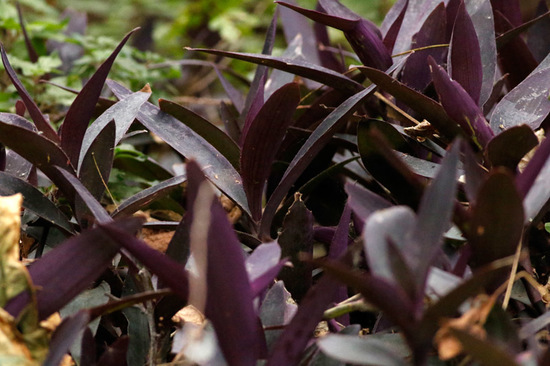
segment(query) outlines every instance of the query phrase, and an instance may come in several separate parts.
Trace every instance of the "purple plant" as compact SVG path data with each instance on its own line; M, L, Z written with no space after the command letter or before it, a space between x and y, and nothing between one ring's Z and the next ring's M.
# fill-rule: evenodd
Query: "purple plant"
M201 364L258 365L313 365L317 364L424 365L452 359L463 364L548 364L550 349L534 335L548 324L546 277L548 236L542 229L548 219L550 141L540 138L548 127L550 58L539 51L550 47L550 40L544 34L528 31L548 20L545 16L526 15L519 1L459 0L396 1L380 28L335 0L319 0L316 10L277 0L288 48L282 57L270 55L277 35L277 12L270 26L261 55L213 49L188 50L259 64L246 96L211 62L231 102L220 106L227 133L192 110L162 98L157 106L150 102L151 87L134 92L107 77L117 55L135 30L129 33L83 87L57 129L37 106L10 65L7 51L0 49L4 67L22 100L16 105L17 114L0 113L0 142L3 146L0 194L22 193L24 211L37 217L33 223L45 233L28 272L35 291L21 291L5 301L4 310L18 320L32 309L42 321L105 282L111 301L95 306L84 305L63 320L51 337L45 365L57 365L68 351L84 365L149 364L173 360L165 345L170 344L177 360ZM149 170L157 182L107 210L108 182L116 165L114 149L137 125L155 135L180 156L185 168L178 176L146 158L136 170ZM144 221L133 214L152 203L183 214L182 220L147 224L175 231L165 253L153 249L136 235ZM178 327L171 319L177 312L191 309L203 319L193 326L187 315ZM37 168L56 188L50 196L36 187ZM343 31L347 44L331 47L326 27ZM40 258L44 246L53 236L52 231L65 237ZM175 191L179 193L172 207L158 202ZM343 73L349 55L363 63ZM100 97L105 84L117 100L108 102ZM101 329L90 326L94 319L101 319ZM360 328L369 328L368 335L359 336ZM324 325L326 335L313 336Z

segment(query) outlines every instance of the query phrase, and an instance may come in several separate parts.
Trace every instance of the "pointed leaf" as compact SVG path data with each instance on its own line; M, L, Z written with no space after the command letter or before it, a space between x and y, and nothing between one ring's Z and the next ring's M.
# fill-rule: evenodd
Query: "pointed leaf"
M292 117L300 101L300 96L298 84L292 83L284 86L273 94L262 107L252 122L243 142L241 158L241 168L244 188L247 196L253 219L260 220L261 214L262 196L265 184L271 172L273 162L288 128L293 121Z
M510 40L502 47L498 47L499 64L503 74L509 74L507 78L507 84L510 89L515 87L525 79L537 66L537 62L525 42L519 35ZM515 28L508 19L497 9L493 9L495 17L495 28L498 33L503 33ZM493 7L496 5L493 1Z
M54 142L58 143L60 140L56 132L40 110L23 85L19 80L15 72L11 66L7 57L3 44L0 44L0 50L3 64L7 74L18 92L38 130L42 132L46 137Z
M90 314L86 311L79 311L79 312L64 319L58 327L54 330L49 346L49 352L47 357L42 366L58 366L61 362L64 356L68 353L70 348L80 333L87 325L90 320Z
M65 180L65 184L71 187L74 192L75 192L84 203L90 211L95 219L96 220L101 223L107 223L112 221L111 217L98 201L88 190L82 183L79 179L70 173L54 165L53 170L55 171ZM77 218L81 213L77 212Z
M323 263L323 267L328 274L350 287L354 288L362 294L365 300L383 311L384 313L393 323L401 328L406 338L413 336L418 330L415 325L415 308L404 291L392 283L380 277L369 274L363 274L355 270L349 268L340 263L332 261Z
M12 195L16 193L20 193L24 196L23 207L53 224L68 233L74 233L72 226L64 214L56 207L54 203L47 198L36 188L25 181L4 172L0 172L0 195L5 196Z
M45 319L54 312L58 311L74 297L89 286L105 269L110 264L112 259L119 250L119 246L99 229L92 229L70 239L46 254L39 260L33 263L28 269L34 285L38 288L36 297L40 319ZM108 225L118 227L121 232L121 227L130 232L135 231L141 226L142 220L137 218L131 218L124 221L115 222Z
M229 57L278 69L301 76L305 78L313 80L332 87L341 91L348 95L355 92L362 90L363 88L360 84L345 76L337 72L305 61L284 59L285 58L256 54L231 52L211 49L187 49L190 50L203 52L221 56Z
M86 130L82 143L78 165L79 169L86 154L92 143L105 127L109 123L114 120L116 128L116 133L114 141L114 147L118 144L136 117L141 106L147 101L152 92L145 92L139 91L119 101L102 113Z
M194 205L194 221L191 225L191 236L195 227L201 228L195 230L203 230L207 240L206 289L207 293L205 315L211 320L216 332L221 348L228 363L242 365L255 365L260 352L260 342L255 311L252 303L253 297L246 270L242 248L228 220L224 210L216 200L212 200L209 208L205 208L208 212L207 222L203 220L197 222L199 205ZM200 168L194 161L189 161L187 167L190 190L198 190L199 185L204 184L205 178Z
M416 209L423 191L423 183L392 150L384 135L378 130L376 126L379 122L371 121L363 122L358 125L358 148L364 165L368 172L382 185L388 189L398 202L408 205Z
M20 4L19 2L16 2L16 7L18 15L19 23L22 32L24 37L25 43L29 57L29 58L32 63L36 63L38 61L38 57L39 57L29 37L23 20L23 16Z
M482 83L478 105L483 106L489 98L495 82L495 73L497 66L497 54L495 40L495 33L492 7L490 1L480 0L471 0L465 2L467 11L470 16L474 26L481 52L482 73L483 73Z
M315 327L321 320L324 312L330 303L333 301L339 287L339 283L331 277L325 276L319 280L315 286L310 289L302 300L296 313L275 344L271 355L268 359L266 366L290 365L297 365L302 354L313 334Z
M505 129L522 124L526 124L534 130L538 128L550 112L550 102L548 99L548 85L550 82L550 55L548 55L530 75L512 90L504 96L495 108L491 116L491 127L496 134Z
M474 25L467 11L463 1L461 1L458 10L453 29L449 50L448 61L448 71L450 76L459 83L470 96L475 103L479 104L483 75L481 53L480 46Z
M80 180L93 196L99 201L105 191L111 170L113 161L116 133L115 123L112 119L109 124L105 125L92 142L83 157L80 167L78 176Z
M367 96L374 92L374 85L349 98L328 115L313 132L298 152L291 162L279 184L270 197L263 214L260 231L265 236L269 236L272 219L279 204L299 176L307 166L329 141L334 133L342 124L347 123L348 119L361 104Z
M89 123L94 113L95 107L108 74L118 54L131 35L139 29L136 28L127 34L109 57L98 69L82 89L72 104L68 111L60 130L61 140L61 146L67 154L74 165L77 165L84 136Z
M260 316L264 330L267 345L269 350L271 350L274 343L283 331L283 328L279 329L268 329L286 325L287 325L295 314L298 307L295 303L292 303L290 293L285 289L283 281L277 281L268 291L260 307Z
M364 65L383 70L387 69L392 63L390 54L383 44L380 33L374 24L367 20L362 18L335 0L319 1L319 4L326 13L306 9L284 2L277 2L279 4L294 10L304 15L317 22L342 30L357 55Z
M286 259L281 259L281 249L278 243L276 241L269 243L265 243L258 246L246 260L246 269L248 274L251 287L254 298L258 296L273 283L275 278L287 261Z
M0 114L0 142L33 164L42 171L70 198L72 195L72 188L64 183L65 181L54 167L58 166L66 169L73 174L75 174L74 170L67 156L60 148L57 144L35 132L24 127L12 124L12 121L5 118L5 114ZM19 143L22 141L26 143Z
M132 214L153 201L167 194L172 190L179 186L187 180L186 174L183 174L166 180L143 190L130 197L124 201L113 211L111 215L113 218L119 216L127 216Z
M424 191L419 207L417 221L413 231L412 238L403 252L405 253L417 280L418 292L423 292L429 269L437 255L441 251L442 237L451 225L457 187L457 167L459 162L460 140L454 142L450 150L443 159L440 169L432 182Z
M380 210L372 214L366 222L364 230L363 229L365 253L370 270L373 275L382 278L395 284L400 284L400 279L398 274L394 272L391 261L391 257L389 249L389 242L392 242L395 247L404 252L407 246L407 241L411 241L411 235L416 224L416 216L410 208L405 206L395 206L387 209Z
M417 51L409 56L403 68L401 76L401 82L410 87L418 91L422 91L431 83L431 77L427 59L429 55L439 62L443 60L447 48L440 47ZM415 49L433 45L438 45L445 44L447 40L445 32L446 27L445 16L445 6L441 2L428 17L418 32L412 37L412 45Z
M440 102L447 113L456 123L460 125L465 134L469 136L475 144L481 148L485 147L493 136L493 133L488 123L477 105L459 83L451 79L447 73L431 58L429 58L430 67L435 88L438 94Z
M369 190L362 187L357 184L353 184L347 181L345 185L345 190L348 195L348 203L354 214L358 216L364 223L370 215L379 210L391 207L393 205L389 201Z
M239 164L240 150L237 144L226 134L210 122L192 111L178 104L160 98L159 102L159 106L162 111L171 115L182 122L196 133L207 141L225 157L233 166L237 170L239 170Z
M300 261L300 254L313 255L313 225L314 221L312 213L306 207L299 194L297 194L284 219L281 232L277 240L282 250L282 257L287 257L293 262L293 267L284 267L278 277L285 282L285 286L296 300L300 301L312 284L312 268L311 263Z
M404 17L393 47L392 54L399 54L407 51L413 48L412 45L412 38L421 28L427 18L441 2L441 0L426 0L421 2L415 1L409 1L407 5Z
M173 117L163 112L157 107L147 102L141 107L138 117L138 120L148 129L164 140L165 142L188 159L195 159L203 168L206 176L211 181L230 198L236 202L243 211L250 213L240 176L225 157L205 140L188 127ZM130 91L121 85L113 81L107 81L108 85L118 98L122 98L130 94Z
M406 10L408 6L408 0L399 0L395 2L393 7L389 10L384 19L380 28L381 31L384 36L383 38L383 42L387 49L392 52L400 29L405 15Z

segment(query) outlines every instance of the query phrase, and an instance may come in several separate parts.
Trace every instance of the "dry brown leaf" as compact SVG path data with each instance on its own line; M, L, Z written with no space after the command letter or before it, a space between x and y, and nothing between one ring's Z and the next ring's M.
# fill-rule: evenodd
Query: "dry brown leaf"
M458 339L451 334L450 328L458 329L467 332L473 336L481 339L485 339L487 335L483 326L496 300L496 296L479 295L474 301L473 306L459 318L447 319L441 322L441 326L434 338L434 342L438 350L438 353L441 360L448 360L453 358L462 353L463 349L462 345Z

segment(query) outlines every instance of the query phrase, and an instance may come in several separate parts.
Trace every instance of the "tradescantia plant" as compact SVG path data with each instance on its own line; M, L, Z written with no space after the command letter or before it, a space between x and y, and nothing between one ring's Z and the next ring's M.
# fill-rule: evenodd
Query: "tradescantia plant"
M2 295L3 320L8 326L2 334L23 350L27 364L58 365L68 352L78 365L159 364L302 365L345 364L388 365L466 364L547 365L550 352L541 333L548 325L545 252L549 240L543 224L548 221L550 141L543 138L549 112L550 41L541 30L550 25L544 0L533 10L518 1L461 0L433 1L397 0L379 28L335 0L319 0L315 10L280 0L261 54L249 54L210 49L188 49L259 64L246 96L212 63L231 103L219 104L225 131L191 110L167 100L150 103L150 86L134 92L106 77L132 30L80 90L58 129L37 106L10 64L8 51L1 49L3 65L20 98L13 113L0 113L1 195L23 195L23 234L39 238L29 251L35 260L25 268L13 256L15 240L3 240L2 287L14 290ZM149 158L124 160L117 156L121 144L144 128L178 153L185 168L177 175ZM146 171L157 182L118 203L110 194L114 171ZM174 231L166 251L154 250L136 235L142 226ZM137 212L152 203L185 213L180 221L144 222ZM282 56L271 56L279 19L288 45ZM59 312L63 320L50 335L39 322ZM349 45L330 44L327 26L342 31ZM12 199L0 223L16 221L17 198ZM117 100L101 97L105 85ZM174 207L161 202L171 194ZM0 361L13 356L0 352Z

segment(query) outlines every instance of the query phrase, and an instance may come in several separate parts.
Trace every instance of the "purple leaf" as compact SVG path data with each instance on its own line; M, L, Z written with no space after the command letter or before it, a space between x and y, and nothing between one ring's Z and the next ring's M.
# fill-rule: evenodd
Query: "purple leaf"
M505 129L522 124L526 124L534 130L538 128L550 112L550 102L548 99L548 85L550 82L550 56L547 56L533 72L524 80L512 90L504 96L495 108L491 116L491 127L496 134Z
M8 150L5 154L5 159L4 167L3 171L11 175L19 178L25 180L29 180L30 173L34 170L36 173L36 168L34 168L33 164L23 158L12 150Z
M172 190L181 185L187 179L185 174L168 179L153 186L143 190L130 197L121 203L112 213L111 217L126 216L130 215L155 200L167 194Z
M288 324L296 312L298 306L290 301L291 297L289 292L285 288L283 281L277 281L267 293L261 305L260 312L260 317L264 328L264 332L269 351L277 340L277 339L283 331L283 328L277 329L268 329L272 327L272 328L284 326Z
M0 45L0 50L3 64L7 74L15 87L37 128L40 131L49 139L54 142L58 143L60 140L56 132L40 110L23 85L19 80L15 72L11 66L8 59L3 45Z
M348 119L367 97L375 90L375 86L372 86L354 95L345 101L329 114L313 132L298 152L291 162L279 184L270 197L268 202L265 208L261 223L260 231L263 236L269 236L271 224L274 215L278 206L296 180L306 167L330 140L335 132L342 124L347 123Z
M510 40L503 46L498 48L499 52L498 57L502 74L509 74L507 78L507 83L510 89L513 88L523 81L537 66L537 62L524 41L521 37L517 36ZM495 9L493 9L495 17L495 28L497 32L503 33L509 31L514 28L514 27L504 15Z
M205 175L211 181L230 198L236 202L246 213L250 212L243 187L242 186L241 177L225 157L205 140L188 127L175 118L163 112L157 107L147 102L141 107L138 117L138 121L151 131L161 138L169 145L188 159L195 159L199 165L203 167ZM107 84L118 98L123 98L129 95L130 91L118 83L109 80Z
M429 58L433 81L441 103L449 116L454 120L479 148L484 148L494 135L488 123L477 105L459 83L450 79L449 75L431 58Z
M28 35L23 19L23 16L20 4L17 0L16 5L16 7L18 15L19 23L22 31L30 61L33 63L37 63L39 57L33 45L31 40Z
M383 90L394 96L398 101L402 102L415 111L423 118L427 119L439 132L449 140L451 140L458 135L463 133L453 120L447 114L441 105L437 103L432 99L404 85L387 74L372 68L361 68L360 71L366 75L369 79Z
M300 301L311 286L312 282L312 265L308 262L304 262L300 260L300 252L309 256L313 256L313 227L314 219L312 213L307 208L302 200L300 195L296 193L294 203L290 207L286 215L282 225L282 230L277 240L282 250L282 257L288 257L292 262L294 267L284 267L278 278L284 281L286 287L292 295L295 300Z
M284 2L277 1L278 4L294 10L308 17L313 20L322 24L342 30L357 55L364 65L384 70L392 65L391 55L383 44L380 33L374 24L367 20L362 18L344 6L336 0L326 0L318 2L326 13L306 9Z
M418 91L422 91L428 86L431 81L431 76L427 61L427 56L432 56L438 63L442 61L447 48L440 47L431 49L416 51L409 56L403 68L401 76L401 82L410 87ZM445 31L446 24L445 21L445 7L442 3L436 7L426 20L419 31L413 36L411 48L420 48L432 45L440 45L447 42Z
M400 277L395 273L391 263L391 259L389 248L389 241L400 251L405 251L407 245L407 241L411 240L411 236L417 223L416 217L414 213L409 207L403 206L396 206L386 209L380 210L372 214L366 222L363 233L364 237L364 247L368 265L371 273L376 276L391 282L397 286L400 282Z
M513 177L505 171L497 170L490 174L486 182L481 187L476 204L473 209L471 228L470 233L465 233L473 250L472 266L477 267L513 254L515 251L523 231L524 213L522 199L516 188Z
M299 14L285 7L278 7L282 24L286 42L288 46L286 52L290 51L296 56L300 55L314 64L324 66L321 60L320 55L322 51L319 51L320 41L316 36L315 32L309 21ZM316 89L319 85L308 80L306 83L308 89ZM289 1L290 4L295 4L295 1ZM285 81L285 84L292 81L293 80ZM292 44L300 47L291 47ZM278 89L277 87L272 90Z
M237 144L226 134L210 122L192 111L184 107L173 102L161 99L159 101L159 106L162 111L171 115L176 118L190 128L196 133L202 137L212 145L216 149L232 164L235 169L239 170L239 162L240 150Z
M383 42L387 49L391 52L393 49L400 29L403 21L406 10L408 6L408 0L398 0L386 15L381 26L380 30L384 35Z
M248 200L253 219L258 221L261 217L262 194L266 182L271 172L271 166L280 147L287 130L293 121L292 117L300 101L300 95L298 83L290 83L278 90L267 100L251 123L248 131L244 137L241 156L241 167L243 184Z
M358 216L364 223L370 215L379 210L391 207L393 205L389 201L369 190L362 187L357 184L353 184L347 181L345 185L345 190L348 195L348 203L354 214Z
M193 232L202 230L206 236L207 243L206 254L206 303L205 314L212 322L225 358L229 364L242 365L255 365L260 353L260 337L257 319L252 303L253 297L246 270L242 247L231 225L227 219L226 213L219 203L214 199L212 191L212 202L207 210L205 220L196 221L199 216L197 201L204 206L204 202L199 202L200 188L206 183L205 178L199 166L193 160L186 164L190 191L197 191L196 197L190 199L195 202L193 206L194 211L191 226L191 247L193 252ZM197 258L199 253L192 252L198 266L201 260Z
M28 210L39 216L68 233L74 233L72 226L64 214L56 207L54 203L47 198L36 188L25 181L4 172L0 172L0 195L5 196L20 193L24 195L23 207Z
M189 49L187 50L198 51L228 57L267 66L288 72L309 79L325 84L341 91L348 95L363 89L360 84L345 76L337 72L305 61L284 59L285 58L256 54L231 52L211 49Z
M66 184L63 178L55 167L58 166L68 171L73 174L76 174L66 154L60 148L57 144L35 132L25 127L19 126L10 116L22 117L14 115L4 114L0 114L0 142L34 165L41 170L70 198L73 191L71 186ZM26 143L19 143L22 141Z
M240 114L244 108L244 100L243 96L240 91L233 86L223 75L215 63L213 67L226 93L237 110Z
M548 158L550 155L550 139L546 138L542 142L524 170L516 179L516 184L519 194L524 198L525 218L525 222L529 223L533 221L550 197L550 187L547 183L550 172L550 164Z
M460 4L454 24L449 50L447 65L449 75L460 84L477 105L479 102L483 76L482 63L480 46L474 25L467 11L463 1L461 0Z
M264 104L265 100L264 99L265 95L264 91L267 77L267 67L266 72L259 78L258 83L258 88L254 91L255 94L251 96L251 91L249 91L249 96L246 98L250 99L250 103L247 109L247 113L244 117L241 113L241 119L245 118L239 141L239 145L242 146L243 142L245 139L249 129L256 116L261 109Z
M466 181L464 188L467 198L471 205L474 205L477 199L478 193L485 180L487 175L485 169L481 166L476 157L470 145L466 143L463 143L463 149L464 159L463 163Z
M416 209L420 200L423 191L424 185L418 176L413 173L403 161L394 153L385 137L376 126L385 122L371 120L358 125L358 147L364 166L377 182L389 190L398 202L404 204L408 205Z
M90 211L97 222L102 223L108 223L112 220L110 216L107 212L99 202L88 190L82 183L79 179L67 171L56 166L52 168L67 182L66 185L70 186L74 192L75 192L84 203ZM77 216L81 216L79 212L77 212Z
M140 108L147 100L150 96L151 92L145 92L139 91L119 101L110 107L97 118L87 129L84 136L80 152L78 168L80 172L80 167L85 156L92 143L105 127L109 123L114 120L116 128L116 133L113 146L116 146L121 140L136 117Z
M383 310L385 315L394 323L401 328L406 338L410 342L411 338L415 337L417 332L414 306L408 298L404 291L390 282L380 277L369 274L363 274L344 265L338 262L330 261L332 262L323 262L323 267L329 276L333 277L350 287L353 287L363 295L366 301Z
M550 17L548 17L548 12L549 10L546 2L541 0L539 3L536 11L537 19L542 16L544 17L541 19L529 29L527 36L527 44L536 60L540 62L550 53L550 40L543 35L550 33Z
M74 297L88 287L110 264L112 259L119 250L119 246L99 229L92 229L70 239L46 254L40 260L33 262L29 269L29 273L34 284L37 288L36 297L39 315L40 319L44 319L64 306ZM141 225L143 221L139 218L131 218L124 221L118 221L108 225L119 228L123 227L126 231L135 232Z
M391 50L392 54L399 54L408 51L413 48L412 45L412 38L420 29L425 22L427 18L441 2L441 0L427 0L422 2L414 1L409 1L406 9L405 14L398 33L393 50ZM448 3L448 0L443 2Z
M494 24L492 8L489 1L482 0L466 1L466 9L471 18L478 39L481 52L481 58L483 77L478 106L483 106L489 98L491 94L495 80L495 73L497 66L497 62Z
M520 26L522 23L522 17L520 4L519 0L490 0L491 4L495 14L497 11L504 15L514 27Z
M78 337L81 331L86 327L90 320L90 313L84 310L78 312L75 314L64 319L58 327L54 330L49 346L49 352L47 357L42 366L58 366L61 362L63 358L68 352L73 343Z
M313 332L316 326L321 320L324 312L328 306L334 299L340 285L337 281L330 277L324 275L315 286L310 289L302 300L298 309L291 321L285 328L282 334L278 339L268 360L265 366L293 365L297 365L304 350L309 341L313 336Z
M526 125L519 125L507 129L492 139L487 146L487 155L492 166L504 166L515 172L518 164L525 155L538 144L538 140L532 129Z
M351 217L351 208L346 204L340 220L337 227L331 242L328 255L328 258L336 259L342 257L348 248ZM340 303L348 298L348 291L347 286L340 286L337 291L337 293L333 301L336 303ZM347 327L350 323L349 314L345 314L337 318L337 321Z
M275 241L270 243L265 243L258 246L246 260L246 268L251 286L253 297L254 298L258 296L273 283L275 278L283 267L287 260L285 259L281 259L281 249L278 243Z
M106 182L108 182L113 162L116 129L114 119L104 127L91 142L82 159L80 167L78 177L85 187L89 190L93 197L99 201L106 189Z
M454 142L450 150L444 158L436 177L424 191L419 207L417 221L412 234L413 240L409 242L404 251L411 266L417 282L419 290L424 288L429 269L437 255L441 250L441 246L443 235L451 225L451 220L454 208L457 185L457 167L459 162L460 140Z
M268 243L264 243L258 246L246 260L245 263L247 274L248 274L249 282L252 282L261 276L271 267L275 266L279 263L281 256L281 249L279 245L276 241Z
M61 140L61 146L75 166L78 162L81 148L84 136L89 123L94 113L95 107L108 74L118 54L131 35L140 28L136 28L127 34L109 57L98 69L82 89L67 112L66 116L60 130Z

